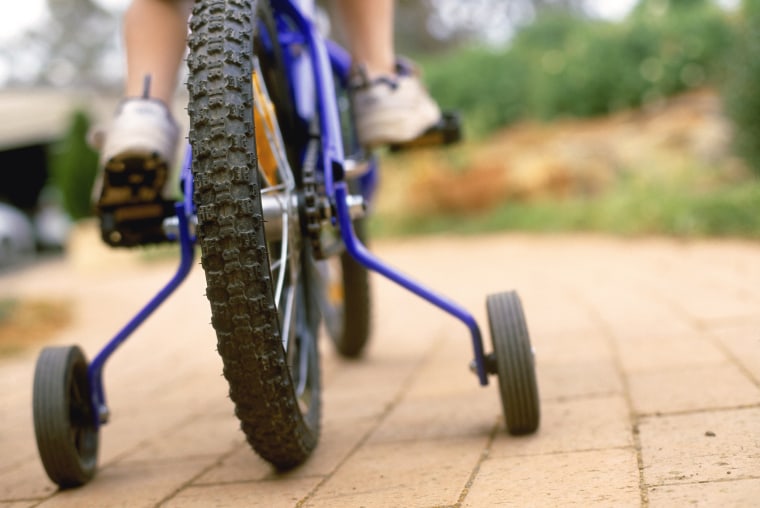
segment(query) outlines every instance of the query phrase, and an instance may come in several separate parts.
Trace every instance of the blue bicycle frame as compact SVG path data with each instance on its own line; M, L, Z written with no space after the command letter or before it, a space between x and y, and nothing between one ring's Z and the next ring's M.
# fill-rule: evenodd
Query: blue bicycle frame
M322 175L327 195L334 206L342 240L348 253L365 267L382 275L431 303L464 323L471 335L475 370L481 385L488 385L487 372L481 332L473 315L456 303L436 293L380 260L361 243L354 231L348 203L349 190L345 175L346 159L338 106L335 94L335 75L342 86L346 85L351 65L350 57L341 47L323 38L313 23L313 2L309 0L272 0L271 3L277 26L279 43L286 49L286 62L297 112L306 122L315 116L319 119L321 151L318 169ZM184 200L176 205L176 238L182 251L179 269L169 282L95 357L87 370L97 427L109 419L102 380L102 371L107 360L113 353L177 288L189 273L193 261L195 238L193 225L195 210L192 200L192 154L189 146L181 172ZM361 178L361 191L366 201L371 199L376 179L376 167L372 165L368 174Z

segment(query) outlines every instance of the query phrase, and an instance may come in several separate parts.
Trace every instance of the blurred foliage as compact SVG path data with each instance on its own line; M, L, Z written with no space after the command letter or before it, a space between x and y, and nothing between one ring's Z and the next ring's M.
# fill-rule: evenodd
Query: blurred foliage
M526 91L530 89L531 77L528 72L529 67L520 54L486 49L473 48L459 51L442 59L431 60L423 63L425 81L429 85L431 93L444 108L453 108L463 112L469 128L479 133L483 133L514 122L528 115L528 105L526 101Z
M628 179L621 179L614 188L594 198L545 199L527 202L510 200L495 208L478 213L378 215L372 218L371 231L373 235L399 236L442 233L479 234L498 231L530 231L535 232L588 231L629 236L664 235L688 238L703 237L738 237L760 239L760 184L756 181L727 183L700 189L697 185Z
M117 87L123 78L119 72L119 60L114 60L120 41L119 16L96 0L44 0L45 15L37 23L6 39L0 47L0 68L4 69L3 77L8 85L21 86L35 85L40 86Z
M545 10L534 22L524 27L505 50L473 48L422 61L426 80L433 94L443 106L462 110L474 135L482 135L523 118L550 119L566 116L595 116L626 108L655 103L665 97L693 88L720 83L725 75L724 60L733 40L733 27L725 12L708 0L643 0L626 20L617 23L591 19L563 11Z
M737 29L737 35L729 63L728 78L723 93L727 112L734 125L734 144L737 154L743 158L756 174L760 174L760 1L748 0L743 3Z
M82 111L77 111L72 114L66 134L51 149L49 153L49 161L53 185L60 190L63 198L63 206L67 213L75 220L92 215L92 206L91 191L97 170L98 156L86 142L90 121L88 115Z

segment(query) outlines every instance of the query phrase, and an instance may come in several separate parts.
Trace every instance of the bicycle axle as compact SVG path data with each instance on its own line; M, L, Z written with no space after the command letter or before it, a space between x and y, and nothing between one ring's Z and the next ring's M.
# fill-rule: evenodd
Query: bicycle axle
M299 205L298 197L294 194L290 196L290 206L287 205L286 197L279 194L263 195L261 200L263 217L266 224L265 231L268 242L282 240L284 217L297 218L299 214L289 213L289 210L297 209ZM363 197L359 195L348 195L346 199L352 220L365 216L366 206ZM163 227L165 235L170 239L176 239L180 237L178 216L164 218ZM322 218L326 222L331 222L335 214L333 208L327 199L320 205ZM198 221L197 216L193 215L188 222L191 237L194 237Z

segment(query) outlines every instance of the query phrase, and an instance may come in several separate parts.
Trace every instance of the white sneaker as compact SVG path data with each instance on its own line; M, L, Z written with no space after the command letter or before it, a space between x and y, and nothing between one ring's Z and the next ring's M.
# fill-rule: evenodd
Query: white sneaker
M432 99L423 85L416 70L405 62L398 62L396 75L383 76L370 80L361 68L356 71L350 82L352 103L356 121L357 133L361 144L368 147L403 143L413 140L421 135L441 119L441 112L436 102Z
M179 132L178 127L167 107L159 100L137 98L124 100L107 131L95 133L91 142L100 148L100 165L102 169L93 190L97 211L100 217L103 240L114 246L131 246L164 240L161 228L163 218L172 213L175 192L169 187L172 180L170 173L174 168Z

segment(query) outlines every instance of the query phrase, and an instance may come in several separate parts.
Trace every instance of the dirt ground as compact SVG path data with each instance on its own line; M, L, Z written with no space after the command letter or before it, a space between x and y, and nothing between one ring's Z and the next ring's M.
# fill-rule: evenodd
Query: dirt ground
M22 287L16 291L0 292L0 357L19 355L39 347L52 339L63 330L75 323L76 316L79 312L75 295L69 292L59 292L53 291L49 294L37 291L29 294ZM111 268L149 266L176 258L176 246L154 247L146 249L122 250L111 249L101 242L97 234L97 226L94 220L85 220L76 225L69 239L66 255L42 257L0 274L0 280L9 280L29 278L37 281L31 286L44 285L44 280L48 275L48 270L73 276L82 271L102 271Z
M50 340L57 332L71 323L73 302L62 299L50 299L38 298L21 300L12 298L0 299L0 356L6 356L15 354Z
M706 89L687 93L640 110L625 111L602 118L560 120L549 123L525 122L505 129L483 140L472 140L452 149L417 152L388 158L384 162L382 178L384 188L377 205L380 214L393 214L395 209L422 213L453 213L484 210L508 201L595 195L607 189L620 178L632 176L666 181L683 176L684 172L697 172L706 182L745 177L746 169L730 151L731 127L724 114L721 98L714 91Z

